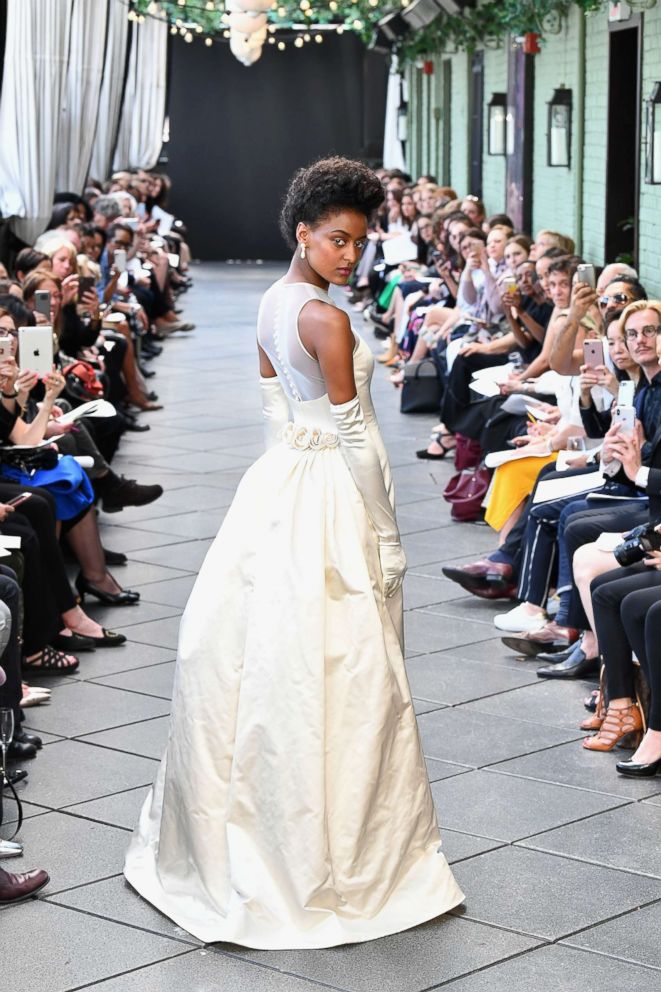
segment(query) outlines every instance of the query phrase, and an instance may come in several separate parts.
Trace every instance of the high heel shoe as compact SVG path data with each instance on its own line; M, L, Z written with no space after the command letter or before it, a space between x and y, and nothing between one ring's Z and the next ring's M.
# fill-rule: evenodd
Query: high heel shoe
M583 740L583 747L589 750L605 752L610 751L617 745L624 747L637 747L642 739L643 725L643 718L639 707L636 702L623 708L608 707L605 717L597 734Z
M87 580L81 571L76 578L75 585L80 597L81 603L84 603L86 594L93 596L106 605L124 606L137 604L140 598L140 593L129 590L122 590L118 593L110 593L96 586Z
M661 769L661 757L653 762L645 763L635 763L631 760L616 762L616 769L621 775L632 777L652 777L658 774Z

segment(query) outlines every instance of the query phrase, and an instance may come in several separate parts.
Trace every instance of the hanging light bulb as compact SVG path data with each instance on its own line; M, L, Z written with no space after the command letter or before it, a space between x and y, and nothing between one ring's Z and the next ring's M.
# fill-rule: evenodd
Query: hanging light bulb
M357 31L362 29L364 25L363 26L363 22L359 19L355 19L352 23L352 27Z
M189 32L187 32L184 37L184 40L188 43L192 43L193 39L193 34Z
M286 47L285 43L282 41L281 41L277 43L278 50L283 51Z
M339 25L336 29L336 32L338 35L342 35L344 31L344 27L343 25Z
M176 35L178 34L178 30L177 29L173 24L170 29L170 34L172 35Z
M268 39L268 43L272 45L276 43L276 38L271 35Z
M310 34L306 32L303 36L303 38L304 42L310 42L311 38Z
M330 0L329 7L329 8L332 12L336 12L338 8L338 4L337 4L336 0Z
M281 6L279 6L277 11L278 15L281 19L285 17L287 12L285 8Z
M299 5L301 10L306 11L310 8L310 0L300 0L300 4Z
M213 0L209 0L206 4L206 10L211 11L213 11L215 8Z
M153 0L151 1L148 7L148 13L152 16L156 16L159 12L159 8L157 3Z
M207 37L205 40L205 44L207 47L211 47L213 43L213 41L211 37Z
M314 38L315 42L319 44L323 43L323 36L320 34L316 34Z
M302 37L297 37L294 43L295 47L300 48L302 48L304 44Z
M231 32L227 29L223 31L223 37L227 39L229 39L231 35Z

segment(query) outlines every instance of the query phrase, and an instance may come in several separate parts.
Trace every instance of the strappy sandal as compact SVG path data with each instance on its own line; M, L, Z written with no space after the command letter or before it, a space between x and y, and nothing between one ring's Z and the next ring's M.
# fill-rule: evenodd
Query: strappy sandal
M74 656L58 650L47 644L40 653L32 660L22 658L22 666L24 671L30 671L45 675L63 675L74 672L79 668L79 660ZM67 661L71 657L75 658L73 662Z
M616 745L637 748L642 738L643 728L643 719L638 703L633 703L623 708L615 708L610 705L596 735L583 739L583 747L589 750L604 752L611 751Z
M448 434L439 434L434 436L433 441L442 449L442 453L431 453L426 449L422 449L416 452L416 457L425 460L441 460L445 458L447 454L453 452L456 446L456 439L454 444L450 445L446 445L443 441L443 437L452 437L454 440L454 435Z
M580 729L599 731L606 717L608 709L608 701L605 666L603 664L600 670L599 689L594 691L588 698L584 700L584 707L593 715L584 719L580 724Z

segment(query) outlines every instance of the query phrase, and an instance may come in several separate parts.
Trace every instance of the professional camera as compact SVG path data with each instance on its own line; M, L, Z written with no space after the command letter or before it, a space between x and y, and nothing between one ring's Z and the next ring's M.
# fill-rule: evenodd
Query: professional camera
M649 523L637 526L627 535L622 543L615 547L613 553L618 563L625 567L641 562L649 552L661 550L661 534L657 532L655 524Z

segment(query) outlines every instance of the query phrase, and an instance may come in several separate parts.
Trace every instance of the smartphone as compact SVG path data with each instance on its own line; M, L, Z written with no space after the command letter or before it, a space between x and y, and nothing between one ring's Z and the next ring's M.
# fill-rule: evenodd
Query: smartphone
M90 276L79 276L78 301L80 302L84 294L94 290L95 282L94 277Z
M0 337L0 361L4 361L6 359L11 357L12 351L12 338L8 337Z
M585 340L583 344L584 356L584 364L590 368L595 368L599 366L603 366L605 362L603 341L600 339L598 340Z
M35 372L42 376L51 372L53 364L53 331L51 326L40 325L36 327L19 327L19 368Z
M31 498L33 494L30 492L23 492L8 501L8 505L16 507Z
M35 301L35 310L46 318L50 320L51 311L50 304L50 291L37 290L34 295Z
M633 406L635 388L635 384L633 380L627 380L620 382L618 391L617 404L619 407L626 406Z
M618 403L612 415L612 424L618 426L621 433L627 436L632 436L635 428L636 412L634 406L620 406Z
M576 281L590 286L594 290L596 287L596 276L594 266L589 263L578 264L576 272Z
M123 249L116 249L114 252L113 263L116 270L121 273L126 272L127 256L127 252Z

